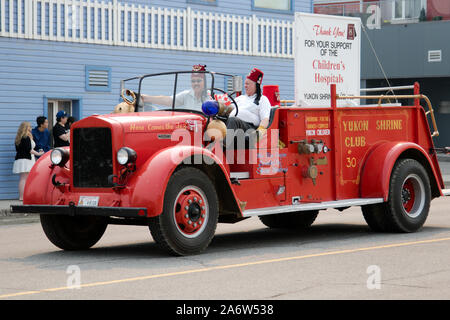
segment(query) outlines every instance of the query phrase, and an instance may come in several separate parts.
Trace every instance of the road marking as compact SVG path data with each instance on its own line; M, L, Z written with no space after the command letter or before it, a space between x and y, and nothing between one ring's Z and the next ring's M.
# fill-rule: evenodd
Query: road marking
M426 244L446 241L450 241L450 237L448 238L444 238L424 240L409 242L397 243L377 246L351 249L342 250L318 253L299 256L288 257L257 261L235 264L202 268L175 272L152 275L137 277L114 280L100 282L96 282L85 284L81 284L79 288L84 288L100 286L123 283L169 277L185 275L211 271L223 270L237 268L259 265L273 263L298 260L311 258L359 252L407 246L422 244ZM65 286L67 287L52 288L14 293L10 294L0 295L0 299L22 296L50 292L54 292L68 290L73 290L72 288Z

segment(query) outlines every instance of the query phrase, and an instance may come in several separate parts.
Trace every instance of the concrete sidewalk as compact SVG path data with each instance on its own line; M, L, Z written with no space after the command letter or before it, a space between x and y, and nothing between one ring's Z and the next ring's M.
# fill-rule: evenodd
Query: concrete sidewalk
M24 223L39 222L39 215L33 214L15 214L11 213L10 206L13 205L21 205L23 201L15 200L0 200L0 225L17 224Z
M39 215L35 214L15 214L11 213L10 206L13 205L18 205L22 204L22 201L16 200L0 200L0 225L22 223L39 222ZM450 155L438 155L438 158L443 178L446 188L450 188Z

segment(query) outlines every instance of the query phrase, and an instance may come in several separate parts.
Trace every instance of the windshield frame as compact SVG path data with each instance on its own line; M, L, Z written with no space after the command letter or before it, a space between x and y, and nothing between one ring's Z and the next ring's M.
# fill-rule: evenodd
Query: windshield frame
M175 97L177 92L178 76L180 74L191 74L196 73L211 74L211 87L210 89L211 97L214 97L214 90L219 91L218 89L214 87L215 79L215 75L219 75L229 77L235 77L236 75L224 73L209 71L170 71L172 72L167 72L148 74L143 75L121 80L121 93L125 86L125 82L133 80L139 80L137 99L138 99L136 109L135 107L135 112L139 112L138 110L139 100L140 94L141 96L142 83L146 78L153 77L171 75L175 75L175 78L173 87L172 100L172 104L171 111L176 111L175 105L176 101ZM180 111L186 112L186 109L180 109Z

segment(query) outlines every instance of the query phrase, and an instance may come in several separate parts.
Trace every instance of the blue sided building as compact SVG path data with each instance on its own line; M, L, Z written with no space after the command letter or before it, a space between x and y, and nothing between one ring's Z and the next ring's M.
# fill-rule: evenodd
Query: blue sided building
M51 128L58 110L64 110L78 119L94 114L110 113L120 99L120 80L143 74L169 71L188 70L195 64L205 64L209 70L245 76L254 66L264 71L264 84L279 84L281 99L294 99L294 62L293 58L294 36L294 12L313 12L312 0L146 0L0 0L0 199L18 199L18 176L11 173L15 155L14 139L21 121L30 121L36 127L36 118L41 115L48 117Z

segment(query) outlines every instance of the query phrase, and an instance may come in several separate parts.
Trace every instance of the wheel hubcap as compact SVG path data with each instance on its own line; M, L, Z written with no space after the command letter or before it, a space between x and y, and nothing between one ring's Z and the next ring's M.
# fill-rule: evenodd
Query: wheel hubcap
M421 179L415 174L410 174L405 180L403 184L401 192L401 196L404 212L408 216L412 218L416 218L422 213L425 203L425 188L423 183Z
M187 186L180 191L176 198L174 208L174 215L175 223L179 232L183 235L190 238L198 236L204 230L208 217L208 206L205 194L197 186Z

